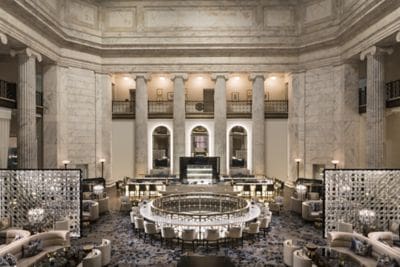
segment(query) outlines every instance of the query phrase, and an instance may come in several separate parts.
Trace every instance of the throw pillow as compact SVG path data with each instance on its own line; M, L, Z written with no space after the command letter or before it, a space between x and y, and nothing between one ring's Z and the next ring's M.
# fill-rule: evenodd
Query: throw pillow
M41 240L31 240L28 245L23 245L23 258L35 256L43 250L43 244Z
M389 231L391 231L393 233L398 234L399 232L399 223L393 222L392 222L389 227Z
M370 256L372 251L372 247L367 241L363 241L356 238L352 238L351 246L350 249L356 254L362 256Z
M386 255L382 255L378 257L377 262L377 267L399 267L398 263L393 259Z
M22 238L22 236L18 234L16 234L13 241L16 241Z
M91 207L91 203L89 202L83 202L83 203L82 207L83 211L89 211L90 207Z
M319 202L314 202L314 204L313 209L314 207L313 211L317 212L321 210L321 203Z
M4 258L8 263L8 264L12 266L16 266L17 264L17 258L12 254L10 253L6 253L8 254L5 254ZM0 266L2 266L1 263Z

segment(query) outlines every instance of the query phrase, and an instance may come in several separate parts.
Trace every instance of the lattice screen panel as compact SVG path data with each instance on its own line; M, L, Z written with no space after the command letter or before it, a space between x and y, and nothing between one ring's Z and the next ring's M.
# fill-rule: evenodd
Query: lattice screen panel
M29 224L27 217L28 210L34 208L44 208L46 217L44 223L46 228L51 228L55 220L63 218L69 218L71 223L71 236L80 236L81 195L81 175L80 170L0 170L0 199L1 203L0 210L0 217L8 217L12 218L13 227L22 227Z
M376 215L376 221L375 226L379 229L387 229L389 221L398 221L400 218L400 170L325 170L325 235L331 231L337 230L339 220L351 223L359 230L361 227L358 216L358 211L365 208L375 211Z

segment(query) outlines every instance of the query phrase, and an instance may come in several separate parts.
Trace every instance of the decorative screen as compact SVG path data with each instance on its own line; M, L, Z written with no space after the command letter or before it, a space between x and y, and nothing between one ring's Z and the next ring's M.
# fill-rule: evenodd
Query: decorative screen
M328 232L337 230L339 220L353 224L357 230L361 232L361 226L359 219L358 212L362 209L374 210L376 217L374 225L377 229L387 229L389 221L398 221L400 218L400 170L325 170L324 174L325 180L325 237Z
M51 229L55 221L66 218L70 219L71 229L71 236L80 236L81 194L81 174L80 170L0 170L0 199L1 203L0 210L0 217L6 217L11 218L13 227L24 227L29 226L28 216L28 211L32 209L39 208L44 210L44 218L41 223L44 229Z

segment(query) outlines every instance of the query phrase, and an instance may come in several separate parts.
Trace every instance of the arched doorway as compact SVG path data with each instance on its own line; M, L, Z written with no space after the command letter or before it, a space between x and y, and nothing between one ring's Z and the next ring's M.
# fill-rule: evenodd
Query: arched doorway
M229 144L229 165L230 169L235 168L247 168L247 133L244 127L240 126L235 126L230 130L229 139L230 137Z
M154 129L152 136L153 136L152 145L153 149L152 153L153 157L153 169L157 169L168 168L170 167L170 160L171 156L170 145L171 140L170 139L170 133L168 129L164 126L158 126L158 127Z
M195 157L198 156L208 156L209 150L209 137L208 132L206 128L202 126L197 126L192 130L191 135L191 155Z

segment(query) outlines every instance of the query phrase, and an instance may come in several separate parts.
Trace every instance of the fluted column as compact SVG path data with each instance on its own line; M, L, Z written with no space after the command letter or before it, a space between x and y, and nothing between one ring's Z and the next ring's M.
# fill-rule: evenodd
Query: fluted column
M253 152L252 156L253 160L253 174L258 175L265 175L265 118L264 95L264 84L265 78L264 74L257 73L255 74L251 74L249 78L252 82L253 87L252 90L252 133L253 131L252 140L252 148Z
M305 137L305 89L305 71L302 72L292 73L289 82L288 100L289 105L288 122L288 138L289 152L288 165L289 163L288 176L289 180L293 181L297 179L297 164L296 159L301 160L299 163L299 173L300 177L304 177L304 163L306 162L304 149Z
M172 78L174 85L173 110L173 174L177 176L180 172L180 157L185 157L185 84L184 84L189 75L180 73L179 74L175 74Z
M10 132L11 110L12 109L2 108L0 106L0 168L7 168L8 156L9 140Z
M373 46L361 53L361 60L367 59L367 110L366 114L367 120L366 154L367 168L383 168L385 165L385 108L386 95L384 76L384 58L385 54L390 54L394 51L391 49L383 49Z
M227 120L226 87L226 82L228 79L228 75L225 73L216 73L212 74L212 78L215 82L214 99L214 129L215 133L214 142L214 146L215 156L220 157L220 174L223 175L227 174L226 142L227 130Z
M11 50L11 56L18 56L18 81L17 100L18 110L17 114L18 124L18 134L17 145L18 165L19 168L37 168L38 164L37 151L36 117L36 60L41 61L41 55L28 48L18 51Z
M135 172L136 176L142 176L148 173L147 172L148 164L152 164L147 162L148 160L148 138L147 134L148 116L148 97L147 86L148 74L135 74L136 86L135 115Z

